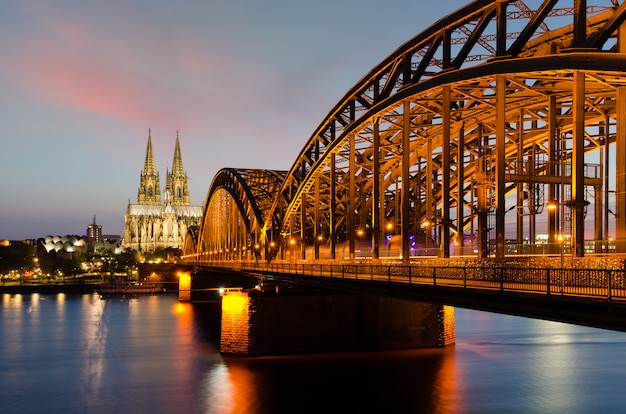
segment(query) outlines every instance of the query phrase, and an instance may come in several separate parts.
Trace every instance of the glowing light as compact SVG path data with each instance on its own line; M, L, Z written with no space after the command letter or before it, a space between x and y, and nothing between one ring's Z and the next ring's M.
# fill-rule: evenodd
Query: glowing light
M249 342L249 320L250 316L249 311L250 299L246 293L234 291L229 291L227 295L222 296L222 316L221 320L222 332L222 336L220 342L220 348L228 353L246 353Z
M357 236L361 237L362 236L364 235L364 231L362 229L358 229L357 232Z
M249 299L247 294L242 292L231 292L222 298L222 313L228 317L231 317L247 313Z
M191 300L191 274L188 272L178 272L179 284L179 300Z
M190 308L190 304L186 303L177 302L173 305L172 309L172 313L178 315L183 315L189 313L191 309Z

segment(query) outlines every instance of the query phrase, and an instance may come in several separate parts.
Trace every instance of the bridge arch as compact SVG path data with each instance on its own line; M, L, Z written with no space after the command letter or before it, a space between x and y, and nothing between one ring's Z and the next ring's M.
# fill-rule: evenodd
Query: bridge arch
M265 241L261 236L264 232L263 226L278 189L284 178L285 172L272 170L224 168L217 172L209 189L204 205L203 219L198 232L195 252L186 251L185 254L195 253L204 256L207 260L218 259L229 259L258 258L267 256Z
M453 245L456 254L505 255L507 240L513 239L518 247L528 238L536 239L538 222L544 221L549 244L566 238L574 255L584 255L585 212L593 210L592 226L595 241L608 238L607 167L622 168L617 160L609 161L609 144L616 142L617 154L623 153L624 109L624 56L615 35L625 18L625 5L584 6L584 2L575 2L574 7L555 7L569 2L545 0L534 11L519 1L476 1L445 18L400 47L365 76L328 114L303 148L289 172L272 207L273 233L288 239L280 244L301 246L285 250L293 257L320 257L320 244L326 248L328 257L335 258L338 249L348 250L350 259L356 257L362 247L374 257L392 255L404 258L417 254L449 256ZM504 223L508 212L517 212L514 238L505 234ZM625 226L616 222L617 232ZM556 203L561 209L548 209Z
M566 0L477 0L443 18L401 46L370 71L334 106L309 138L289 171L223 169L216 175L206 199L204 219L197 240L197 253L217 255L237 244L251 248L259 243L266 258L323 258L392 257L469 255L502 257L508 253L565 253L580 257L587 251L607 253L611 231L618 240L626 240L626 135L626 40L624 27L626 4L613 0L582 1Z

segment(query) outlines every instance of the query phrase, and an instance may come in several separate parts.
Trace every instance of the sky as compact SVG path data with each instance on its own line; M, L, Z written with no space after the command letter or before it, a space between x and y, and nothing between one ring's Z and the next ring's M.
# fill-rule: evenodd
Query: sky
M316 127L344 94L375 66L403 44L441 18L466 4L469 0L445 0L441 2L348 0L227 0L104 0L13 0L0 3L0 239L18 240L56 235L83 234L95 215L105 234L123 235L124 215L129 202L135 203L150 128L157 167L163 188L167 168L171 169L176 135L178 131L184 168L190 177L191 204L203 205L214 174L224 167L288 170Z

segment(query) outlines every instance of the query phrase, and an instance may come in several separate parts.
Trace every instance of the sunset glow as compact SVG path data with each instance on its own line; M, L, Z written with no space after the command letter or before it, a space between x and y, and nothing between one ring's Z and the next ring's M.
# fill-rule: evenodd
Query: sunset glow
M152 131L156 162L162 175L171 164L170 156L178 130L186 168L190 178L191 204L202 204L214 174L226 165L288 170L304 144L328 111L374 64L443 15L462 6L466 1L454 0L433 7L403 0L394 5L403 9L384 29L372 23L380 19L380 3L371 1L338 3L325 0L313 3L243 2L126 2L118 0L82 3L62 0L52 2L6 2L0 8L0 44L4 55L0 67L0 116L3 125L0 176L12 178L0 180L0 191L10 197L0 197L0 238L14 240L60 234L80 234L95 213L106 234L122 234L124 212L129 200L135 201L149 127Z

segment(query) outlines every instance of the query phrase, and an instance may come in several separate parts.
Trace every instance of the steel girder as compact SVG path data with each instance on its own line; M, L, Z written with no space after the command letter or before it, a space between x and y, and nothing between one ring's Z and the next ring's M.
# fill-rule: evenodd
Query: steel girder
M626 13L626 5L610 1L553 0L533 1L477 0L445 17L397 49L361 79L326 116L308 140L288 172L224 169L217 174L207 196L203 222L198 241L198 252L213 252L252 240L262 241L268 259L279 251L292 258L355 257L361 250L374 257L398 256L405 259L414 254L450 255L452 240L457 254L504 255L507 238L520 243L528 236L534 238L544 219L549 243L570 233L573 254L582 255L588 198L593 200L595 240L608 237L609 166L616 169L616 233L626 239L626 181L619 178L626 175L626 59L622 28ZM515 235L505 234L505 220L516 220ZM553 200L560 205L560 211L544 211ZM235 220L230 211L239 211Z
M462 246L464 230L471 226L479 241L479 254L489 254L489 239L497 239L497 255L504 255L504 199L512 193L541 192L539 187L549 185L554 198L555 163L559 162L565 186L579 193L567 205L582 219L585 185L597 187L601 180L597 174L582 178L584 154L615 140L617 91L624 81L624 55L620 54L615 36L626 15L626 6L609 3L586 7L586 2L547 0L528 7L529 1L476 1L442 19L398 49L361 79L328 114L303 148L286 178L272 209L274 239L279 234L304 245L326 242L332 258L341 242L350 243L350 257L354 257L355 231L373 240L368 247L375 251L383 235L401 234L400 256L406 258L416 239L426 246L438 244L444 257L449 254L448 236L451 232ZM533 206L525 206L521 195L517 208L535 214L540 210L538 194L533 194ZM583 224L578 222L574 251L581 254ZM555 131L559 132L558 143L563 146L557 158L553 152ZM584 124L576 129L574 121ZM487 234L495 228L497 235Z

